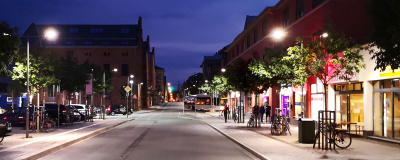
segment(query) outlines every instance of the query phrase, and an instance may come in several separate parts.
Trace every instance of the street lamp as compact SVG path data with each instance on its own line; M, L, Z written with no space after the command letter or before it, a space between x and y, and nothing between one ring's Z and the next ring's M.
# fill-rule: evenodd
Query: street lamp
M27 36L27 74L26 72L27 76L27 99L26 116L26 138L29 138L29 106L30 102L29 89L30 85L29 80L29 36ZM56 30L54 29L47 29L45 32L45 33L44 37L49 40L55 40L57 38L58 34ZM39 126L39 123L36 125Z
M223 68L221 70L222 73L226 72L226 70L227 69Z
M275 29L272 33L271 37L272 36L275 40L280 40L287 34L281 29Z
M133 89L131 87L129 90L125 90L128 92L126 93L127 97L126 95L127 101L127 112L126 113L128 119L129 111L129 94L130 96L129 92ZM129 82L132 86L133 82L134 75L133 74L127 77L127 87L129 87ZM131 81L129 80L132 79Z

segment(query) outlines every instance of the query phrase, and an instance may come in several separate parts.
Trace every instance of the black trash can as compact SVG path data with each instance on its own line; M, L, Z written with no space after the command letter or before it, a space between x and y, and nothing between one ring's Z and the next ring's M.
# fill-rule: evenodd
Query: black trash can
M315 121L311 119L302 119L300 118L298 122L298 135L299 143L314 143L315 137Z

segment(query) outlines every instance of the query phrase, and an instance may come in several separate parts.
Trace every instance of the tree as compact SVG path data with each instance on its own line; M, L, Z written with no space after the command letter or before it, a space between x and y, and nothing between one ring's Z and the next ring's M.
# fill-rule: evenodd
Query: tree
M78 61L71 56L72 55L67 55L67 57L62 60L61 70L58 75L60 76L60 86L61 90L65 90L70 94L75 92L84 90L87 83L89 71L88 73L87 68L84 64L78 64Z
M10 28L8 23L4 21L0 22L0 76L11 76L12 72L8 70L7 71L7 66L11 65L17 55L19 51L19 47L21 43L19 38L17 34L18 34L18 29L17 27L13 28Z
M22 83L18 80L13 80L11 84L7 86L7 92L10 96L11 94L12 100L12 109L14 109L14 97L17 97L18 96L25 91L26 91L26 89Z
M372 59L375 59L376 63L375 70L386 70L386 67L389 67L393 70L399 68L400 62L400 25L399 21L400 17L400 13L398 10L400 7L400 1L396 0L374 0L370 3L369 12L367 13L371 13L373 27L371 37L372 42L370 45L370 54L372 54Z
M56 68L55 64L59 64L61 62L55 62L57 58L52 58L52 56L46 57L36 57L31 54L30 57L30 63L29 67L30 73L29 79L31 88L30 91L32 95L39 92L39 90L53 84L57 84L60 81L56 75ZM21 61L16 62L13 71L12 79L14 80L18 80L26 86L27 85L26 70L27 69L26 64L26 57L20 57L19 60Z
M351 45L349 40L342 34L333 30L333 26L327 25L324 29L329 36L325 38L322 35L322 31L317 32L314 36L308 37L305 41L306 43L305 47L294 46L288 49L290 58L286 60L293 60L294 72L315 77L319 79L324 86L325 106L325 110L327 110L326 91L328 83L331 79L337 78L349 81L352 76L360 71L360 69L365 67L363 61L363 57L358 53L365 48L357 44ZM302 82L304 77L296 75L297 81Z

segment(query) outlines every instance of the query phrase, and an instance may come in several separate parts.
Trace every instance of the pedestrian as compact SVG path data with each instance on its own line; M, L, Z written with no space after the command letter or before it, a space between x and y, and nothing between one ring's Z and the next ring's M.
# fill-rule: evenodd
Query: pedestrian
M223 110L224 114L225 124L227 121L227 115L229 111L229 107L226 105L225 104L224 111Z
M253 108L254 111L253 115L254 114L255 123L256 127L257 127L259 120L258 121L259 117L259 106L258 105L254 106L254 110Z
M260 114L261 123L263 123L263 115L265 112L265 107L263 106L261 106L259 110Z
M271 120L270 117L271 119L270 113L271 109L271 105L270 107L268 103L266 109L266 122L267 122L269 118L269 122L271 122Z

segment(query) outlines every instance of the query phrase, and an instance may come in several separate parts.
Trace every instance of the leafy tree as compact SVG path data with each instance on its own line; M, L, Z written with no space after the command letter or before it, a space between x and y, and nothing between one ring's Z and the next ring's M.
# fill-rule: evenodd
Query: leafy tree
M344 35L333 30L332 26L327 25L325 28L329 36L325 38L321 36L314 36L316 35L322 35L321 31L318 32L313 36L309 37L305 40L306 44L302 49L297 46L291 47L288 49L290 58L285 59L288 60L293 60L294 72L315 77L319 79L324 86L325 105L325 109L327 109L326 90L328 83L331 79L337 78L349 81L352 76L362 68L364 68L363 57L358 53L364 48L359 45L351 45L349 40ZM295 76L299 79L296 80L301 83L305 80L303 76Z
M88 74L87 67L83 64L78 64L78 61L68 54L67 57L63 59L59 76L60 76L60 84L61 90L65 90L70 94L74 92L80 91L85 89L85 85L87 84L88 76L89 72Z
M21 82L17 80L13 80L11 84L7 86L7 92L10 96L11 94L12 100L12 109L14 109L14 97L18 97L19 95L25 91L26 91L26 87L24 87L24 86Z
M36 57L31 54L30 57L30 62L29 69L30 73L29 78L31 88L30 90L31 94L38 93L40 89L44 88L50 85L59 83L60 80L56 76L56 70L57 66L52 65L60 62L55 62L53 61L57 59L51 58L53 56L45 57ZM27 85L26 70L27 69L26 64L26 57L20 57L19 59L20 61L15 63L13 70L12 80L18 80L26 86Z
M398 10L400 7L400 1L396 0L373 0L370 4L368 13L371 13L373 27L371 37L372 42L370 46L370 54L373 54L372 59L375 59L376 63L375 70L379 69L384 71L389 65L393 70L399 68L400 62L400 25L399 21L400 17L400 13ZM375 46L377 48L371 48Z
M10 28L8 23L4 21L0 22L0 76L11 76L12 72L8 70L7 71L7 66L11 65L17 55L19 51L19 47L21 43L19 38L17 34L18 34L18 29L17 27L13 28Z

